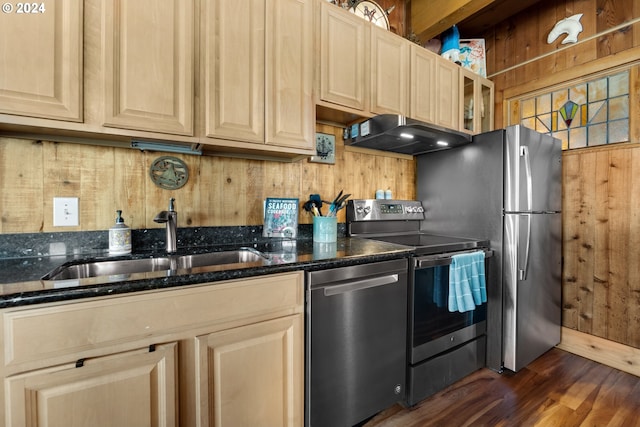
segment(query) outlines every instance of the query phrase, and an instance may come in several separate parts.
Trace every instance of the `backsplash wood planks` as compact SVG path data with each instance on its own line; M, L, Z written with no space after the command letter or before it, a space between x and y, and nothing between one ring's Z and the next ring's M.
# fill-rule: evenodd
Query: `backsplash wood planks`
M317 131L336 134L336 165L313 163L303 160L292 163L220 157L177 155L189 165L189 182L181 189L170 191L155 186L149 178L149 167L154 160L164 154L130 149L5 138L0 138L0 206L2 210L0 233L24 233L107 230L113 222L116 209L122 209L126 222L132 229L159 228L152 220L156 213L166 209L170 197L175 197L179 227L257 225L262 224L262 200L267 197L295 197L306 200L314 192L326 198L333 197L342 189L354 198L371 198L377 188L393 188L395 198L415 198L415 164L414 159L389 157L388 153L375 154L347 151L344 147L341 128L318 124ZM52 227L53 197L79 197L80 219L78 227ZM311 224L311 217L301 210L299 223ZM338 222L344 222L344 211L340 211Z

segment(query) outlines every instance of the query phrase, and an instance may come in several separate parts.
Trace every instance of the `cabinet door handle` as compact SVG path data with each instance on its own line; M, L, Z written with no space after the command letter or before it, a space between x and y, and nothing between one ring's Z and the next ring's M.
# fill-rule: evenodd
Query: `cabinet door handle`
M368 279L352 281L346 284L331 286L324 287L324 295L329 296L336 295L359 290L380 286L396 283L398 282L398 274L394 274L385 276Z

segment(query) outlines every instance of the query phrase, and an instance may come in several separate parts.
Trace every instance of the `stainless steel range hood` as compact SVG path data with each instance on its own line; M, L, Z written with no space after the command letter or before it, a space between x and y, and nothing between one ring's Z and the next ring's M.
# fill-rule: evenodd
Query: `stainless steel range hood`
M344 144L360 147L413 155L448 149L471 142L471 135L462 132L446 129L435 125L429 124L400 115L384 114L369 119L365 121L351 126L348 130L349 135Z

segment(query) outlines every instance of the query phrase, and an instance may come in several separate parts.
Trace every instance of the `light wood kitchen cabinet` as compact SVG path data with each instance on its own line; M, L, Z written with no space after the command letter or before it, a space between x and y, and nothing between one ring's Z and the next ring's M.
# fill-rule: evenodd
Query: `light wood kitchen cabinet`
M256 426L265 420L279 420L272 425L303 425L304 366L303 321L304 288L302 272L292 272L120 296L42 305L8 308L0 312L0 338L4 344L4 351L0 353L0 373L6 387L0 388L0 427L42 425L119 427L125 425L172 426L183 425L197 426L216 425Z
M493 112L494 98L494 83L491 81L467 69L461 68L460 73L460 88L462 101L460 111L460 121L462 130L475 134L493 130L494 116Z
M302 387L303 363L296 350L301 345L300 338L303 334L303 314L296 315L197 337L197 353L199 357L197 383L200 388L200 400L209 402L208 412L201 412L200 426L222 427L232 425L256 426L260 425L271 426L294 427L302 425L301 408L303 404L302 395L295 392Z
M440 58L436 61L435 78L436 80L434 97L436 106L435 119L435 124L449 129L460 130L460 88L460 79L459 75L461 67L453 62Z
M194 0L170 0L159 2L152 0L123 1L117 0L102 3L103 20L101 52L103 56L104 116L102 125L106 126L192 136L194 127L194 62L195 36L193 27L194 15Z
M0 101L0 113L78 122L83 120L83 4L74 0L49 0L36 3L5 3L0 17Z
M409 57L410 43L405 39L379 27L372 25L370 29L371 35L371 71L371 85L370 90L371 98L370 109L373 114L393 114L406 115L408 111L408 100L409 70L410 64Z
M434 94L436 93L436 62L440 59L439 55L413 44L410 51L410 98L409 117L429 123L436 123L436 102Z
M341 116L325 112L324 108L333 109L356 116L343 116L353 121L379 114L398 114L456 131L462 130L461 99L462 89L460 83L461 67L405 39L371 24L360 18L326 1L320 1L320 21L318 70L319 99L315 102L323 108L322 113L330 119Z
M320 6L319 61L319 104L330 108L334 107L366 117L375 114L406 114L408 108L409 44L405 39L371 24L359 17L323 0Z
M311 150L314 146L314 106L312 96L313 73L312 68L313 27L312 0L253 0L238 2L219 0L207 0L204 27L204 62L205 132L207 137Z
M7 393L7 426L30 426L101 427L134 426L177 427L177 402L176 371L177 343L155 346L151 351L147 348L88 360L83 363L73 364L39 370L9 377L5 381Z
M369 81L369 35L370 27L364 20L357 16L346 12L340 8L323 0L320 6L319 51L319 101L333 104L362 112L368 111Z
M454 130L461 130L458 125L462 122L459 116L461 102L459 98L460 91L459 84L460 67L432 52L414 45L411 50L411 73L410 108L409 117Z

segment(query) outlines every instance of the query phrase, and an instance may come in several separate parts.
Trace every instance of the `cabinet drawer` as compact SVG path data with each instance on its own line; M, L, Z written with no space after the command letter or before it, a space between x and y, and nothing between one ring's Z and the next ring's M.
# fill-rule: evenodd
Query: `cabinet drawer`
M171 290L61 305L33 308L10 310L3 312L4 352L4 365L10 366L48 359L62 359L66 355L81 357L92 354L93 349L122 346L128 342L165 339L182 339L189 332L204 327L211 331L221 328L302 312L304 291L302 271L191 287L187 289Z

